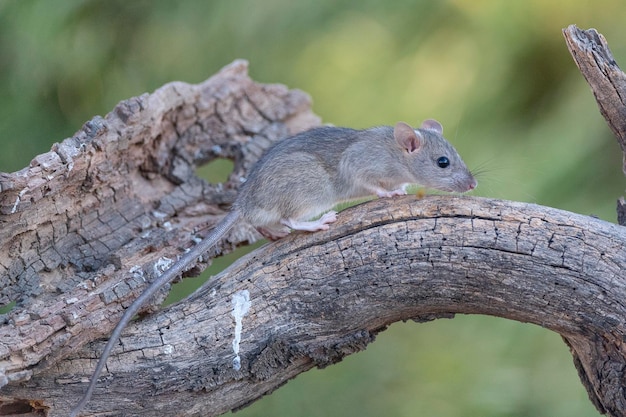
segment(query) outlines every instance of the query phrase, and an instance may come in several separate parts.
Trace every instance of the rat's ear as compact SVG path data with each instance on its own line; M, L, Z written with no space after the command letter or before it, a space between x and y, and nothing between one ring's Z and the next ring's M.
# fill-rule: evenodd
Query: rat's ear
M422 129L431 130L436 132L441 135L443 134L443 128L441 124L437 121L432 119L428 119L424 121L423 121L421 126L419 127Z
M419 150L422 145L423 137L410 126L403 122L398 122L394 128L394 137L399 145L409 153L413 153Z

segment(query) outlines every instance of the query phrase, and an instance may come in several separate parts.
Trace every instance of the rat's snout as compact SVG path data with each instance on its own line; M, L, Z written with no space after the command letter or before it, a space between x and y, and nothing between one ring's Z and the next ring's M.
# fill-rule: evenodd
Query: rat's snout
M471 176L465 180L460 186L458 191L462 193L468 192L476 188L477 186L477 180L472 176Z

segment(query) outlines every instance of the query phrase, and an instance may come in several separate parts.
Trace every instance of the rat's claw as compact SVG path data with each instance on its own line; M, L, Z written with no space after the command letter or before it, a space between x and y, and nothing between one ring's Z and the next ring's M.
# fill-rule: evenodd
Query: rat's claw
M326 225L329 223L334 223L337 219L337 212L335 211L329 211L322 216L319 221L323 224ZM324 230L328 230L328 227L325 229Z

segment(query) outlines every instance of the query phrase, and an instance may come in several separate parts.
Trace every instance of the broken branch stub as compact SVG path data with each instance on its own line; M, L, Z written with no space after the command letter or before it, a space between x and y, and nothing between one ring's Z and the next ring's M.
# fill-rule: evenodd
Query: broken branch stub
M591 88L601 113L604 117L615 136L620 146L624 156L622 170L626 176L626 75L619 67L610 50L607 42L603 35L599 33L594 29L583 30L571 24L563 32L567 46L577 66Z

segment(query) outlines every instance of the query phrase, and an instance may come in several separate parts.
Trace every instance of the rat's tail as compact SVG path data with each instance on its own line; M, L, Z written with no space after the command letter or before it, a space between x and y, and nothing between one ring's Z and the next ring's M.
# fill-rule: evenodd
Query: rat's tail
M217 243L234 225L241 218L239 210L233 209L229 213L202 241L192 248L176 262L171 268L167 270L153 281L145 290L128 308L113 331L103 351L93 374L86 392L80 401L71 411L70 417L76 417L90 399L100 374L106 363L107 359L125 327L137 313L142 306L162 287L171 281L182 273L188 265L192 264L197 258L201 256Z

